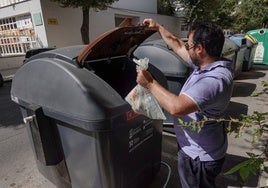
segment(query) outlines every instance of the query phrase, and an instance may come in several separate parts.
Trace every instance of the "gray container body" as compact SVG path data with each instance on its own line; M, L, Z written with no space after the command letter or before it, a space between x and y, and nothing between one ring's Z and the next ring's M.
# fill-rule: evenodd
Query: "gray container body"
M159 170L161 161L162 127L163 120L152 120L141 115L135 114L124 98L136 84L136 65L127 57L108 59L86 63L85 67L79 68L74 60L85 46L73 46L49 51L32 57L17 71L12 83L11 94L12 100L20 105L27 128L39 171L47 178L59 187L104 188L146 187L152 180L154 176ZM154 67L150 65L149 69L159 82L165 85L166 81L164 75Z
M239 49L236 60L237 61L236 64L241 64L242 61L242 66L239 67L240 72L242 71L246 71L250 70L253 65L253 60L252 62L250 55L251 57L251 51L254 50L254 44L248 40L243 36L230 36L229 38L236 43L239 47Z
M0 87L2 87L4 83L4 80L1 73L0 74Z

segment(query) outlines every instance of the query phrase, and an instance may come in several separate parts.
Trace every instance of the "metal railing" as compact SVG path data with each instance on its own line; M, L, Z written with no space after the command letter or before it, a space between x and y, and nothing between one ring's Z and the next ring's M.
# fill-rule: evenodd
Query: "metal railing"
M38 47L40 47L39 40L34 31L32 20L30 14L24 14L26 15L15 16L13 17L0 19L0 56L4 56L17 55L25 54L27 50Z

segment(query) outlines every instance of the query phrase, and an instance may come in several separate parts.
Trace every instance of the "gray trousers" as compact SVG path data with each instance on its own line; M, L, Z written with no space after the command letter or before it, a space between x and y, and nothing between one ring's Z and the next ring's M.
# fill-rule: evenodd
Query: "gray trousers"
M199 157L194 160L186 154L180 149L178 153L178 170L180 178L180 181L182 185L182 188L215 188L215 179L217 176L221 171L225 158L219 159L221 160L211 161L207 161L203 162L199 160Z

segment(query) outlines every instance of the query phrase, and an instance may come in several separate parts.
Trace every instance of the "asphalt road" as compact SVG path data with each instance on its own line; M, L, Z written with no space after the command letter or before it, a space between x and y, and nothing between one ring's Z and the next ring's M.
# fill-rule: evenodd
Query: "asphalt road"
M42 176L37 169L33 152L30 145L26 129L22 121L22 117L18 106L10 100L10 90L12 82L8 80L0 90L0 188L57 188L53 184ZM254 111L268 111L268 96L260 96L256 98L250 97L250 94L256 89L261 89L260 82L268 80L268 66L254 66L254 69L248 72L242 73L235 81L234 91L231 103L229 109L229 114L235 117L242 113L246 113L250 114ZM178 181L176 151L176 143L175 138L169 135L163 135L162 154L162 160L171 166L171 174L166 188L180 188ZM224 167L224 171L228 170L233 165L244 160L246 156L245 152L251 149L249 138L250 138L250 132L247 132L242 138L236 139L232 136L229 136L229 144L228 153ZM237 174L226 176L220 175L217 181L217 187L220 188L242 187L242 183ZM263 173L260 177L253 176L245 183L243 187L263 187L268 184L268 173ZM166 180L168 172L168 168L163 165L150 188L162 188Z

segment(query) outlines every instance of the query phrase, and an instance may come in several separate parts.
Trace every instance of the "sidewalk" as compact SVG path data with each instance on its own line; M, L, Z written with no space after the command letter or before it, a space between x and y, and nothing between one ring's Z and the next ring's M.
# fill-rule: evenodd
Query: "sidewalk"
M229 112L232 117L239 118L239 114L253 114L254 111L263 112L268 112L268 96L264 94L257 97L252 97L250 96L255 90L260 91L262 90L261 81L268 81L268 66L262 65L254 65L253 69L248 72L244 72L235 80L234 89L229 109ZM250 129L247 129L244 134L241 138L234 138L234 134L229 136L229 143L227 160L224 167L223 171L227 171L231 168L236 164L245 160L248 156L245 152L250 152L257 153L261 151L255 148L252 148L251 142L251 138ZM243 184L238 174L231 175L226 177L222 176L219 179L219 187L227 183L228 187L241 187L245 188L252 187L259 187L257 188L268 186L268 173L267 168L265 172L259 176L261 177L254 176L250 176L247 182ZM267 143L267 139L263 141Z

